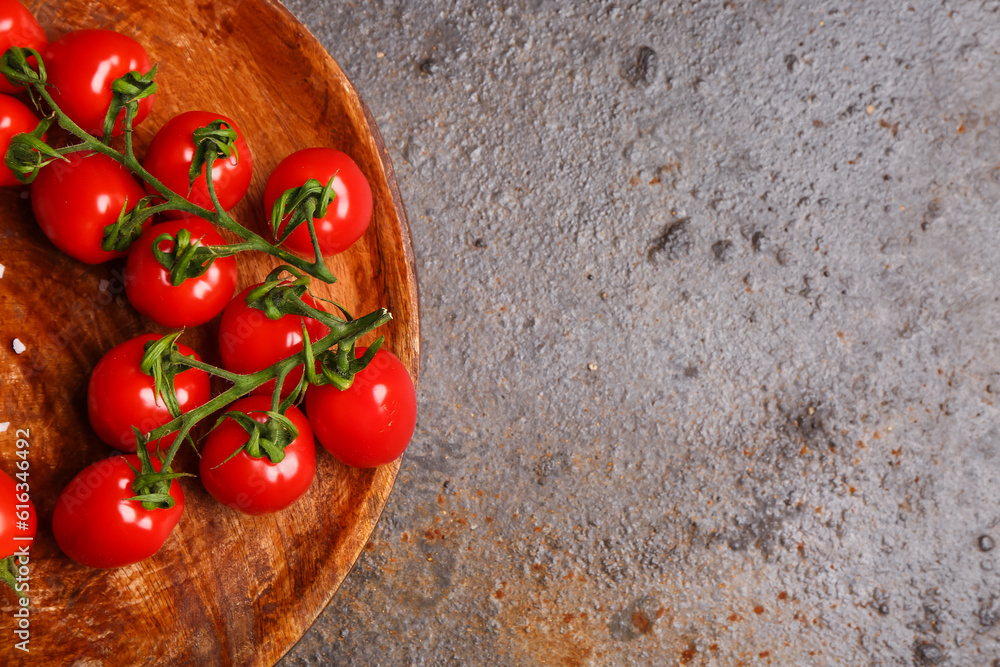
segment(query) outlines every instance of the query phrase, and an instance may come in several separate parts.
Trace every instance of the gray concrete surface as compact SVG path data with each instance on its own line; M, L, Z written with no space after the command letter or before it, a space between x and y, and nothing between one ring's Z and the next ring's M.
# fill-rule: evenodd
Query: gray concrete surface
M421 289L424 352L418 429L382 520L359 563L320 620L281 665L1000 665L1000 522L997 394L1000 390L998 203L1000 199L1000 2L993 0L558 2L549 0L355 3L289 0L289 6L326 45L368 101L393 157L410 219Z

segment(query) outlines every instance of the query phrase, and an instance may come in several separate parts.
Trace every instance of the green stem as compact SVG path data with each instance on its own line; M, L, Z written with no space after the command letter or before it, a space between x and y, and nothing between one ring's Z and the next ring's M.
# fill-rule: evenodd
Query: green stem
M220 245L202 246L211 251L211 256L215 258L232 256L240 253L256 249L256 247L248 240L243 242L226 245Z
M347 321L336 316L326 311L317 309L310 306L300 299L295 299L295 304L299 314L319 321L329 327L332 332L342 329L353 323L356 320Z
M132 224L137 225L141 225L150 217L168 210L174 210L169 202L159 204L143 209L140 215L133 219Z
M134 115L133 106L129 105L126 109L125 129L124 130L126 149L126 155L134 156L133 143L133 129Z
M91 151L91 148L85 144L75 144L70 146L69 146L58 149L60 154L65 155L78 152Z
M219 376L229 381L234 382L243 377L242 375L223 369L185 355L174 353L170 360L182 363L193 368L202 370L210 374Z
M206 403L186 413L149 433L149 440L154 441L176 431L178 435L162 460L162 469L168 469L182 442L196 423L269 381L286 375L292 370L305 362L305 351L287 358L266 369L254 373L242 375L224 371L182 355L177 358L180 363L221 375L233 382L232 386ZM389 321L391 316L386 309L381 308L365 316L349 322L338 321L331 315L302 304L304 310L311 310L327 319L332 332L313 344L313 352L317 355L346 340L351 340Z
M214 184L213 171L216 154L210 150L206 156L205 170L208 194L211 200L218 216L225 212L225 208L220 203Z
M135 157L132 145L131 124L126 126L126 154L120 153L85 131L61 110L43 85L39 85L34 88L56 115L58 124L79 139L81 143L59 151L65 153L92 150L113 159L127 168L149 184L166 200L155 208L159 211L174 210L205 219L236 234L245 240L239 251L255 250L274 256L324 282L333 283L336 279L318 254L315 261L310 262L270 243L262 237L245 228L224 211L218 203L217 196L212 198L218 210L211 211L196 205L171 190L143 167ZM210 192L214 192L211 176L211 159L206 165L206 174Z
M275 379L275 385L272 393L270 410L273 412L277 412L281 401L281 391L285 380L287 376L287 372L279 372Z

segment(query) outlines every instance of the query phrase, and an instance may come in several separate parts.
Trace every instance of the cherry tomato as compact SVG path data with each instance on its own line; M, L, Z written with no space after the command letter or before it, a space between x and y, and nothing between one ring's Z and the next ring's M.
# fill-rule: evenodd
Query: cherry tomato
M182 490L176 479L172 481L169 491L175 502L173 508L146 510L139 501L128 500L135 495L132 486L136 476L129 464L139 470L141 463L136 455L121 455L97 461L86 468L70 481L57 500L52 520L52 531L59 546L67 556L78 563L97 568L116 568L139 562L151 556L160 549L182 516L185 504ZM152 462L155 470L161 469L155 456Z
M331 385L311 386L306 394L306 411L315 436L324 447L341 462L352 467L365 468L389 463L399 457L409 444L416 425L416 396L414 386L406 368L396 356L384 349L380 349L366 368L357 374L351 387L342 391ZM366 348L356 348L357 357L362 356Z
M49 44L43 55L48 77L48 89L55 102L67 116L87 132L97 135L103 135L104 121L112 100L112 82L133 70L145 74L152 66L144 48L132 38L110 30L98 29L70 31ZM133 126L137 126L151 112L155 94L139 101ZM122 135L125 113L123 109L117 118L113 135Z
M316 455L313 435L307 419L301 411L292 405L285 414L295 425L299 433L298 437L285 447L285 458L280 463L272 463L267 457L253 458L244 450L231 459L229 457L250 438L247 431L232 419L226 419L208 435L201 453L199 473L206 490L218 501L229 508L251 515L267 514L285 509L305 494L315 477ZM234 403L224 411L242 411L262 423L267 419L265 411L270 410L271 398L266 396L249 396Z
M315 342L329 333L329 327L314 319L291 315L286 315L277 320L269 320L263 311L248 306L245 301L246 295L258 285L250 285L234 298L224 310L219 331L219 346L223 367L233 372L244 374L259 371L303 350L302 323L304 319L311 341ZM287 396L295 387L301 378L302 370L301 366L287 374L282 386L282 395ZM257 387L252 393L269 395L274 392L274 380ZM307 293L302 298L306 304L318 310L326 310Z
M115 346L97 363L91 375L88 388L88 409L91 425L104 442L122 451L134 453L137 447L132 428L133 424L145 434L173 419L162 397L154 398L154 379L140 370L146 342L161 339L160 334L144 334ZM175 392L182 414L207 402L210 397L210 377L205 371L192 368L174 376ZM150 451L169 446L177 434L171 434L159 440L148 443ZM179 351L200 361L200 356L184 344L178 344Z
M111 158L99 153L90 154L78 152L67 155L67 161L56 161L41 169L31 186L31 199L33 211L43 232L63 252L85 263L96 264L127 255L128 251L104 251L101 246L106 226L115 223L124 205L131 209L146 193L127 169ZM148 219L143 227L150 225Z
M185 228L204 245L220 245L226 242L210 222L198 218L185 218L153 225L132 245L124 272L124 283L128 299L138 311L160 324L175 328L200 325L210 320L225 308L236 289L237 277L235 257L217 257L206 272L200 276L188 279L178 286L171 286L169 272L155 259L151 248L155 239L162 234L176 235L179 230ZM160 250L169 251L174 245L168 241L161 241Z
M48 42L45 32L31 13L17 0L0 0L0 53L4 52L12 46L18 46L32 49L43 54ZM24 87L12 85L0 74L0 93L12 94L22 91ZM32 66L36 64L33 57L28 59Z
M328 207L326 216L313 220L321 252L325 257L344 251L363 235L372 217L373 201L369 183L355 162L346 154L330 148L311 148L298 151L285 158L272 173L267 182L264 197L266 219L270 220L271 212L274 204L286 190L302 186L308 179L314 179L325 185L335 175L333 186L336 196ZM291 251L308 256L315 255L307 223L301 223L282 244Z
M22 538L31 538L36 534L37 518L34 506L29 497L29 482L20 482L0 470L0 560L16 553L23 554L22 548L31 545L31 540ZM19 458L18 461L27 461Z
M37 127L39 120L27 106L17 99L8 95L0 94L0 149L5 155L9 146L11 138L16 134L33 131ZM0 186L16 186L20 184L12 171L3 166L0 169Z
M253 160L249 147L238 127L228 117L205 111L190 111L181 114L168 121L156 134L147 151L143 166L169 189L197 205L210 210L215 210L208 192L204 166L189 193L189 171L196 148L193 138L193 131L217 120L224 120L238 135L235 145L238 152L226 159L217 158L213 166L213 185L220 202L225 210L233 208L246 193L251 180ZM164 214L168 217L183 217L185 213L178 211L169 211ZM157 194L156 189L147 183L146 187L148 194Z

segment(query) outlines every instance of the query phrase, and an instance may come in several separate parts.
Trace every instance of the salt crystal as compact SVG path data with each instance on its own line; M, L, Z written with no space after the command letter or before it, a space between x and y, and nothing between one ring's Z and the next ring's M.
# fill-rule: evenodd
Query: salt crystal
M10 423L8 422L2 422L4 423L0 423L0 432L6 432L8 429Z
M99 283L99 290L102 292L106 291L109 286L109 281L105 279L102 279Z
M26 346L18 339L16 337L13 341L13 349L16 354L21 354L26 350Z
M2 278L4 273L5 269L4 265L0 264L0 278Z

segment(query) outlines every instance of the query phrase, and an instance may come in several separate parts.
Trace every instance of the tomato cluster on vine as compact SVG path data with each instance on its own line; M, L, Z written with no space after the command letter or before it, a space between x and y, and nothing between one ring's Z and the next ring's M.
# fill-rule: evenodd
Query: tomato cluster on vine
M130 305L153 322L175 330L200 325L219 317L218 351L223 367L211 366L172 334L147 333L123 341L107 352L93 368L88 386L87 413L97 437L121 454L95 461L73 478L56 503L51 529L63 553L81 564L102 568L125 566L149 557L162 546L184 513L182 477L191 476L170 467L182 442L194 442L191 429L208 417L218 417L200 450L199 476L205 488L221 505L250 515L284 511L308 491L316 474L316 440L343 464L358 467L378 466L398 459L411 439L416 423L416 394L406 366L377 340L366 348L356 342L392 317L383 308L355 319L342 307L309 294L310 278L333 282L323 257L346 251L366 232L374 210L371 186L359 166L346 154L329 147L308 147L288 155L268 178L264 192L265 210L257 213L272 233L268 240L238 222L230 212L248 192L253 171L252 145L239 129L239 121L213 111L191 110L172 117L156 133L139 162L133 144L133 127L149 118L159 91L155 79L157 69L140 43L125 34L97 29L70 31L49 43L41 26L16 0L0 0L0 33L0 146L6 153L0 186L29 184L32 209L42 232L56 248L80 261L95 264L124 259L124 285ZM239 291L238 252L266 252L284 262L264 280ZM4 503L27 495L0 472L0 559L8 557L6 528L13 514ZM210 378L215 374L229 384L221 393L212 394ZM229 243L221 229L241 238Z

